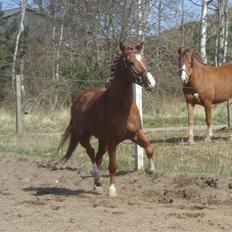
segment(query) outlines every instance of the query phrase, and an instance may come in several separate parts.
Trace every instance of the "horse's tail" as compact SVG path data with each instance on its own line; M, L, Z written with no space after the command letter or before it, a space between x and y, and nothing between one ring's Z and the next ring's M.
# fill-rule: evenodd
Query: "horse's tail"
M60 162L66 162L71 156L73 152L77 146L78 145L78 141L77 138L74 137L72 133L73 132L72 127L72 125L71 120L63 135L59 145L58 150L61 149L61 148L68 139L70 139L68 148L65 155L60 159Z
M63 134L57 150L60 150L68 139L69 138L71 133L71 129L72 125L71 124L71 120L68 126L65 130L64 134Z
M69 143L68 148L65 154L60 160L60 161L65 162L70 158L73 152L76 148L79 142L79 140L77 134L75 133L74 118L76 121L77 117L76 117L78 106L77 102L78 101L74 102L71 108L71 118L69 124L66 129L62 137L59 145L58 150L61 149L61 148L68 139L69 139Z

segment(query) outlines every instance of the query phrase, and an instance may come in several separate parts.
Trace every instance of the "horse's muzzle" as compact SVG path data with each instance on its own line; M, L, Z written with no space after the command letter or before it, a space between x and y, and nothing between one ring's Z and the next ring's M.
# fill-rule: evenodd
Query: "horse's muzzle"
M147 72L146 75L146 83L145 88L148 90L150 90L154 88L156 84L155 78L154 78L150 72Z
M134 73L134 78L133 82L141 86L147 88L145 89L150 90L153 89L155 86L156 82L154 78L150 72L145 71L145 72L139 75Z

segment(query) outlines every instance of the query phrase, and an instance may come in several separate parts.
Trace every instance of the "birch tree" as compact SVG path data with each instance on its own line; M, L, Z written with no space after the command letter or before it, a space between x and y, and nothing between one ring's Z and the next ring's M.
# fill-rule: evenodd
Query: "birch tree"
M19 48L19 44L21 35L24 30L24 22L25 14L27 3L27 1L25 0L20 0L21 12L21 17L20 21L19 30L16 39L14 53L13 57L12 70L12 81L13 93L14 91L14 82L16 74L18 52Z
M63 8L62 18L61 19L60 32L59 41L56 53L56 60L55 58L56 62L55 75L57 81L59 80L60 76L59 74L60 70L60 51L63 40L64 32L64 19L66 15L67 1L68 0L65 0L62 8Z
M200 53L202 58L205 63L207 63L206 45L207 39L207 21L208 9L208 5L210 1L211 0L202 0L202 7L201 24L201 30L200 47Z
M18 53L19 47L20 37L24 30L24 22L26 7L27 3L26 0L20 0L21 12L21 16L18 34L17 33L15 48L13 59L12 70L12 82L13 92L15 93L16 105L16 133L20 133L22 130L22 123L21 104L21 92L20 77L19 75L18 85L14 84L16 83L16 70ZM14 90L17 89L17 91Z

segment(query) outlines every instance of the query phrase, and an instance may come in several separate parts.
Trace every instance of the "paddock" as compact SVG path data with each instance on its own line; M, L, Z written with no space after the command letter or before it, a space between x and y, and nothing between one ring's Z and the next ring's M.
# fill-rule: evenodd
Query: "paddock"
M227 129L216 129L214 138L211 143L204 143L204 131L199 131L196 137L196 144L191 146L187 144L186 131L173 131L147 132L155 149L155 155L156 172L152 175L147 175L143 172L137 173L134 169L133 144L126 141L118 147L118 168L117 179L118 197L113 199L108 198L107 193L109 179L107 167L107 157L103 166L103 193L96 193L92 191L93 182L91 174L91 165L84 151L79 148L69 162L64 165L56 165L49 153L34 156L28 155L24 152L6 152L0 154L0 162L1 176L0 180L1 188L0 192L1 216L0 222L2 231L44 231L44 227L48 231L127 231L192 231L232 231L231 213L232 199L232 178L230 177L232 170L231 148L232 142L230 138L231 131ZM37 135L39 140L59 141L60 135L55 133ZM23 135L20 142L25 144ZM3 138L2 143L6 142Z

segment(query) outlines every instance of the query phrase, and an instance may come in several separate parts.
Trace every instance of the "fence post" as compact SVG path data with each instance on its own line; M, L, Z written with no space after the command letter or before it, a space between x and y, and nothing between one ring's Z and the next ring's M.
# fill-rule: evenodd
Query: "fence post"
M20 75L16 75L15 78L15 94L16 110L16 133L19 134L22 132L22 119L21 102L21 77Z
M227 120L228 128L231 128L231 124L230 111L230 102L231 101L227 100Z
M133 84L133 92L135 101L140 113L141 120L143 123L143 119L142 102L142 87L136 84ZM138 171L143 169L144 167L143 152L143 148L138 145L135 145L135 169Z

